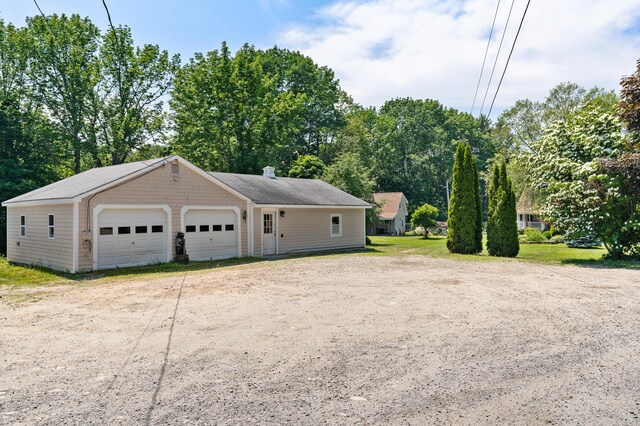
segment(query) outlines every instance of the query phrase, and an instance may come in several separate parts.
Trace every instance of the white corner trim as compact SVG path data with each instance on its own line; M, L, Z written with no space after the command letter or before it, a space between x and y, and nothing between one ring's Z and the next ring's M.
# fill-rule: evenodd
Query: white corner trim
M254 210L253 203L247 201L247 230L248 256L253 257L254 255L254 222L253 218Z
M98 226L98 219L99 213L106 209L134 209L138 210L143 209L160 209L165 212L167 220L167 238L166 261L170 263L172 256L171 242L172 240L172 221L171 208L167 205L140 205L118 204L98 204L93 209L92 234L93 270L97 270L98 258L97 240L99 231Z
M367 233L366 220L366 210L363 210L363 230L364 236L363 247L366 248Z
M236 252L238 258L242 257L242 238L241 240L242 232L242 221L240 208L236 206L182 206L180 213L180 231L186 233L185 217L186 213L190 210L230 210L236 213L236 220L238 229L237 238L237 254Z
M72 220L72 258L72 264L71 273L78 272L79 245L79 203L75 202L73 205Z
M342 214L331 214L330 217L330 225L329 230L331 238L332 237L341 237L343 233L343 225ZM333 225L332 221L334 217L338 217L339 219L339 233L337 234L333 234Z

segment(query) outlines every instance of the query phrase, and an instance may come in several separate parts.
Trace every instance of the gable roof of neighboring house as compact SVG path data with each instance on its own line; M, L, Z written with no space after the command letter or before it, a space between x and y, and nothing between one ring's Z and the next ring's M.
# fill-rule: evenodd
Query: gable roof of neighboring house
M381 210L378 216L380 220L391 220L395 219L401 206L401 203L404 198L406 204L406 199L402 192L390 192L386 193L377 193L373 194L374 202L381 205Z
M329 184L317 179L307 179L280 177L272 178L261 175L238 174L217 172L209 172L211 176L249 198L256 204L279 205L302 205L364 207L370 207L369 204Z
M522 193L518 201L516 206L516 210L518 214L540 214L540 208L534 204L533 198L533 194L531 190L527 188L525 188Z
M281 205L305 205L359 207L368 208L369 204L338 189L324 182L317 180L286 178L277 178L273 179L259 175L248 175L225 173L207 173L181 157L175 155L168 157L91 169L3 202L3 204L36 203L52 203L75 202L93 193L105 190L120 183L133 179L170 162L177 161L242 199L258 204Z

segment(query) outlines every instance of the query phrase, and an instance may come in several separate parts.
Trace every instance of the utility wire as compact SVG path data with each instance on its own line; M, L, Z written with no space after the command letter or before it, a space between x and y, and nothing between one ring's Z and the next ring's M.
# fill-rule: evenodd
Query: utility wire
M530 4L530 0L528 0L526 7L521 20L510 52L504 69L500 80L495 94L492 101L488 116L490 116L495 101L499 91L509 63L511 57L517 41L520 32L525 18Z
M37 2L37 0L33 0L38 10L42 16L44 19L45 17L45 16Z
M495 25L496 19L498 12L500 4L500 0L498 0L492 23L491 29L488 38L483 60L480 74L474 96L471 111L472 116L479 88L482 78L488 52L490 45L491 40Z
M496 67L507 30L512 12L514 6L515 0L512 0L505 25L499 45L495 58L490 76L485 92L481 106L479 115L483 114L482 113L491 84Z

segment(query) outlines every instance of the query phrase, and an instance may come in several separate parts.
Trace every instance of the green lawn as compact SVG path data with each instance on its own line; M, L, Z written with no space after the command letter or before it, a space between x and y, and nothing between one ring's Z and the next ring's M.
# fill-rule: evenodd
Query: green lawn
M605 248L583 249L570 248L562 244L520 244L520 254L514 259L539 263L556 264L569 264L598 267L613 267L640 268L640 262L632 261L617 261L603 260L602 257L606 252ZM414 236L371 236L372 244L368 246L374 255L401 254L413 254L434 257L482 261L499 260L513 260L509 259L489 257L485 249L480 255L458 255L449 253L446 247L446 237L432 236L427 239Z
M632 261L617 261L601 260L606 251L602 248L592 249L571 249L562 244L521 244L520 253L516 259L495 258L487 255L486 251L478 255L459 255L451 254L446 250L446 237L431 237L427 239L414 236L391 237L387 236L371 236L372 243L364 250L355 251L360 255L417 255L473 261L491 261L500 260L513 261L520 260L538 263L555 264L569 264L593 267L640 268L640 262ZM41 268L10 265L5 258L0 257L0 286L16 287L33 286L44 284L66 284L122 277L127 278L146 275L180 273L257 262L263 260L258 258L229 259L221 261L193 262L188 265L172 263L116 269L75 275L57 272ZM341 255L345 253L329 253L333 255ZM304 257L304 255L298 255L294 257ZM325 254L315 254L320 256Z

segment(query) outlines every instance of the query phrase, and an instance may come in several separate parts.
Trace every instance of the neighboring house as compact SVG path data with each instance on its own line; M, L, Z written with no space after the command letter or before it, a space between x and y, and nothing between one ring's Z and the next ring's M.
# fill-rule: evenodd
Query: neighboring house
M377 193L373 194L374 202L380 205L380 212L378 216L378 221L372 224L369 229L370 234L404 235L406 224L406 218L408 214L407 200L402 192L396 192L394 193Z
M365 243L365 209L371 205L319 180L284 178L276 177L272 167L265 167L263 176L222 173L207 173L179 156L93 169L6 201L2 205L7 207L7 259L12 262L45 266L53 269L74 272L172 261L175 255L175 239L178 232L185 233L186 251L192 261L251 256L264 256L302 252L363 247Z
M526 188L522 193L517 203L516 209L518 229L532 228L536 228L542 231L549 229L549 224L541 219L539 208L533 203L531 191Z

